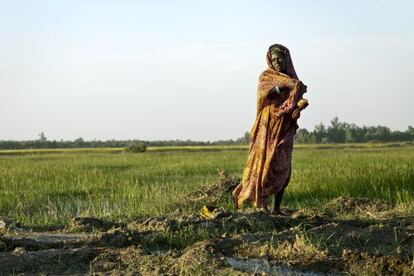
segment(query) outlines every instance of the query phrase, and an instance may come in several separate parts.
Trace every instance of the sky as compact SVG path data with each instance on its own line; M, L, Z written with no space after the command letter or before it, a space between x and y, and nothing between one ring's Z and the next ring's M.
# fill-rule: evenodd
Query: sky
M414 94L412 82L414 78L414 0L350 0L346 1L298 0L294 1L200 0L109 1L105 0L20 0L0 1L0 140L35 140L42 131L48 139L132 139L155 140L173 139L212 140L238 138L251 129L255 118L258 75L266 68L265 55L270 44L279 43L289 47L299 79L309 87L305 95L310 104L299 120L300 127L310 129L320 123L328 124L333 117L359 125L385 125L394 130L406 130L409 125L414 126Z

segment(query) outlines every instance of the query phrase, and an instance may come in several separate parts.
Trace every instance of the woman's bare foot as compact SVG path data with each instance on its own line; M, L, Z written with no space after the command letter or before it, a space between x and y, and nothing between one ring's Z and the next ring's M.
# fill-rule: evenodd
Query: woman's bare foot
M269 214L271 213L271 209L270 211L267 204L263 204L261 205L260 205L256 207L255 206L255 210L260 211L258 212L263 212Z
M263 210L265 213L270 213L269 210L268 206L262 206L263 207L259 209Z
M288 216L288 214L284 212L283 212L279 209L277 210L272 210L271 214L273 215L284 216Z

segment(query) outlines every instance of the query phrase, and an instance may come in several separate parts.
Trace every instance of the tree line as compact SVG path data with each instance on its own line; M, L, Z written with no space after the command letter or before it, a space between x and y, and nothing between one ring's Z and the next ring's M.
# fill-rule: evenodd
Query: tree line
M306 129L299 129L295 138L295 143L306 144L331 143L353 143L376 142L395 142L414 141L414 128L410 125L406 131L398 131L400 130L392 131L389 127L383 126L364 126L360 127L353 123L340 122L337 116L331 120L330 125L326 126L322 123L315 126L313 131L309 131Z
M234 140L233 139L213 141L205 141L181 140L177 139L173 140L158 140L148 141L136 139L122 140L93 140L87 141L80 137L74 140L48 140L45 134L41 132L38 139L21 141L15 140L0 140L0 149L42 149L59 148L108 148L113 147L115 148L124 147L133 149L139 147L148 147L179 146L198 146L221 145L242 145L248 143L249 134L247 131L244 136Z
M383 126L356 126L358 125L339 121L338 116L331 120L330 125L326 126L322 123L314 127L314 130L310 131L304 128L299 129L295 138L295 143L304 144L335 143L353 143L376 142L395 142L414 141L414 128L410 125L406 131L392 131L389 127ZM158 140L148 141L136 139L124 140L93 140L87 141L80 137L72 141L68 140L48 140L45 134L41 132L38 139L21 141L13 140L0 140L0 149L29 149L52 148L88 148L111 147L130 147L136 145L144 145L145 147L180 146L198 146L221 145L244 145L249 143L249 132L246 132L241 138L233 139L212 141L174 140Z

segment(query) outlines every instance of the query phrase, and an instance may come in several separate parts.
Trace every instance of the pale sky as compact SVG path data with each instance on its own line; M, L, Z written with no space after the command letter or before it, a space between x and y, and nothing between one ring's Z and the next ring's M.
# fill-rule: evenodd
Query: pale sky
M298 121L300 126L311 129L320 122L327 124L336 115L341 121L354 122L360 125L385 125L394 130L406 130L409 124L414 126L413 90L414 68L414 0L285 1L211 0L164 1L42 0L34 1L14 0L0 1L0 139L35 139L42 130L49 139L73 139L79 137L86 139L176 139L211 140L237 138L250 129L255 118L257 80L260 73L266 68L265 54L269 45L280 42L290 49L298 76L308 87L307 98L311 104Z

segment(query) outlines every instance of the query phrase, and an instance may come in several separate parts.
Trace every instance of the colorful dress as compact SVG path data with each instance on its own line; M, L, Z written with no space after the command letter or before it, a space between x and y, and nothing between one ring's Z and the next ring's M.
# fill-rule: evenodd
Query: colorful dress
M297 103L306 91L306 87L303 83L299 81L295 72L290 55L289 50L284 46L277 44L278 47L284 50L287 61L287 68L285 73L281 73L274 68L271 62L270 47L266 57L269 68L262 72L259 78L257 97L257 108L256 119L250 133L249 148L248 158L243 173L242 181L233 192L236 208L240 208L245 200L250 200L255 207L266 207L268 204L268 198L270 195L278 192L288 185L291 173L291 160L293 148L293 142L294 136L298 127L297 120L292 118L293 111L298 108ZM281 93L271 92L277 86Z

